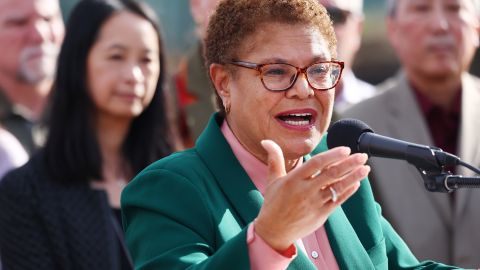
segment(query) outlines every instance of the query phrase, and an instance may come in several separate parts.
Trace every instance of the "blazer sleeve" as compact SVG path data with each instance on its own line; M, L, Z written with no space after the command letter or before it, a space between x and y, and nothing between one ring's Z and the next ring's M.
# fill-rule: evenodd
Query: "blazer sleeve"
M216 224L214 224L211 211L202 192L186 178L174 172L162 169L145 170L125 188L121 198L123 221L126 243L134 261L135 269L143 270L164 269L250 269L246 238L248 226L239 233L224 243L219 244Z
M56 269L56 267L49 249L49 243L47 235L43 230L41 218L35 210L35 198L29 178L34 176L25 171L26 167L10 172L0 183L0 247L3 270L8 270L13 269L17 270L42 269Z

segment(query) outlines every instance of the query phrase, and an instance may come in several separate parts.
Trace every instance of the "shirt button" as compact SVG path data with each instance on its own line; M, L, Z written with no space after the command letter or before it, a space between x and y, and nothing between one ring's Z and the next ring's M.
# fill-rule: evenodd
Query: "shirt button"
M312 258L317 259L319 256L318 252L316 251L312 251L311 254Z

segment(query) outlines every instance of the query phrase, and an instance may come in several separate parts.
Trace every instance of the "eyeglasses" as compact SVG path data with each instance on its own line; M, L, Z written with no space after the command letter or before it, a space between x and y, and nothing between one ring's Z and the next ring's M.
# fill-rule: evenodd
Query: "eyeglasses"
M332 21L334 25L344 24L347 20L351 13L350 11L345 10L335 7L327 7L326 9L328 14L329 14Z
M339 61L335 61L325 61L317 62L303 68L296 67L290 64L282 63L277 63L259 64L242 61L231 61L230 64L255 70L259 73L261 81L266 89L272 91L284 91L290 89L295 83L300 72L304 74L310 87L315 90L324 91L334 88L339 81L344 67L344 63Z

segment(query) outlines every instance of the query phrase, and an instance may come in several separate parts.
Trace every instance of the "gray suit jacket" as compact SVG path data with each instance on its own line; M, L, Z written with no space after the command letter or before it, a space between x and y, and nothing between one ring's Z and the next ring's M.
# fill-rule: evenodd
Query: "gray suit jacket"
M456 190L453 204L451 195L442 193L430 193L424 188L423 181L415 167L403 161L378 158L371 158L372 172L370 176L374 192L384 211L384 215L407 243L415 255L421 260L427 258L464 267L473 268L480 268L480 208L480 190L468 189ZM376 133L420 144L433 145L433 140L427 125L404 74L402 72L384 84L381 94L354 106L340 116L360 119L372 127ZM461 159L475 166L480 167L480 137L478 133L480 129L480 80L466 73L462 77L462 107L458 146ZM464 175L474 175L460 167L458 173Z

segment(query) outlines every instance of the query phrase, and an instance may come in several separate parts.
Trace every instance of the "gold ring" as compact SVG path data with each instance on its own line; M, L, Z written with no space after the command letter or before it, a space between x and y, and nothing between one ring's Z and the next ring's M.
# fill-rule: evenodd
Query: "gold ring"
M331 200L332 202L336 202L338 198L338 196L336 190L331 186L329 186L329 189L331 193Z
M316 170L310 177L310 179L312 179L320 175L321 174L321 170Z

